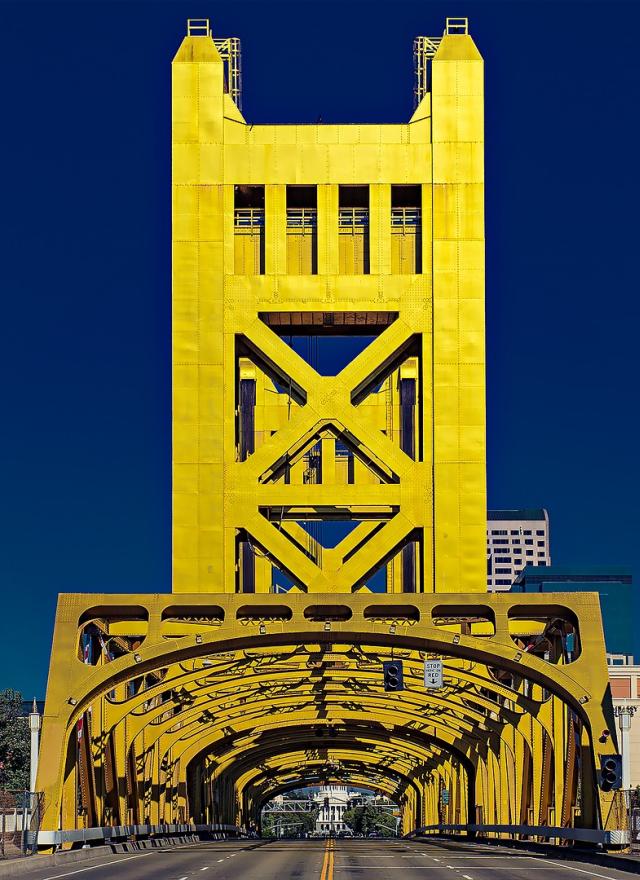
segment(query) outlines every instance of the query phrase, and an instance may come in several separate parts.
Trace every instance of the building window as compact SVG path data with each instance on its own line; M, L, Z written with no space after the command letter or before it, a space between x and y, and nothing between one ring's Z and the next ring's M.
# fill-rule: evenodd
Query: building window
M369 186L339 186L339 274L369 274Z
M292 185L286 187L287 221L287 274L293 275L310 274L317 274L317 186L296 186Z
M509 568L496 568L495 573L498 574L511 574L511 569Z
M515 529L517 530L511 530L510 533L512 535L520 535L519 530Z
M492 529L491 532L492 535L505 535L505 537L508 533L507 530L496 530Z
M496 585L507 586L511 586L512 581L507 579L496 579L495 582Z
M510 544L508 539L503 539L499 538L493 540L493 544L496 545L506 545Z
M393 274L415 274L421 272L422 263L421 254L421 187L417 185L392 185L391 190L391 270Z
M264 199L264 186L248 185L236 185L234 189L234 270L236 274L245 275L255 275L264 274L265 269L264 260L264 232L265 222Z
M548 566L547 565L547 562L544 560L539 560L538 565L544 567Z
M537 546L540 547L544 547L546 542L538 540L540 541L537 541Z
M512 539L512 544L515 545L519 545L521 542L520 538L514 539L516 538Z
M525 539L525 545L533 545L533 539Z
M611 691L613 698L631 698L631 677L617 677L610 680Z
M498 564L510 564L511 562L511 557L507 556L508 557L496 557L495 562Z
M526 550L526 555L529 556L533 556L533 550Z
M544 530L536 530L536 535L539 536L544 536Z
M525 535L531 535L532 533L532 531L530 530L524 530L523 533Z

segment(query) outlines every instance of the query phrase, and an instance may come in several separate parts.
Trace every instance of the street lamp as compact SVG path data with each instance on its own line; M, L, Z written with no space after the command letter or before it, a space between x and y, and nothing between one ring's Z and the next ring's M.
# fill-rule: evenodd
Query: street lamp
M636 714L638 706L630 706L626 704L614 706L614 715L617 717L621 735L622 771L622 788L628 790L631 786L630 757L630 736L631 720Z

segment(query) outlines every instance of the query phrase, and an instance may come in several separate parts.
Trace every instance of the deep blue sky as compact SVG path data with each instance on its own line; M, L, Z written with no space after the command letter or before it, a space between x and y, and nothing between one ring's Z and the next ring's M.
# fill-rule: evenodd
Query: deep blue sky
M216 34L242 37L245 115L249 121L404 121L412 110L412 39L417 34L440 34L446 15L469 15L473 36L486 60L487 288L489 506L547 506L550 512L553 562L638 565L638 366L639 138L640 8L633 3L420 2L191 2L175 3L2 3L2 225L0 271L2 298L2 509L0 684L43 697L56 597L58 591L170 591L170 62L183 36L186 17L209 16Z

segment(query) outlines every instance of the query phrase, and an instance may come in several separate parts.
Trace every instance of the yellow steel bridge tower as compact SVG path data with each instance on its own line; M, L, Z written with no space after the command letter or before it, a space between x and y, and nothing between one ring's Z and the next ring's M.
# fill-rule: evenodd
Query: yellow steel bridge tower
M240 113L239 40L213 37L207 20L193 20L173 62L173 591L170 595L63 594L58 603L37 784L46 799L40 847L194 828L217 834L238 834L258 825L263 804L280 791L315 783L347 782L376 788L400 805L404 833L423 827L461 826L469 832L608 841L625 826L615 786L603 783L601 760L615 759L616 748L598 600L593 595L486 595L485 479L483 61L463 19L448 19L441 38L416 38L416 112L400 125L252 125Z
M174 324L173 337L173 547L175 592L269 593L279 583L296 591L350 593L361 591L379 568L385 566L387 593L485 591L486 492L485 488L483 62L463 20L450 20L431 64L431 89L423 95L410 122L400 125L248 125L228 93L224 63L211 37L187 35L173 63ZM370 343L334 375L323 375L297 352L343 344L358 335ZM342 536L337 546L324 547L322 534ZM330 530L308 524L343 523Z

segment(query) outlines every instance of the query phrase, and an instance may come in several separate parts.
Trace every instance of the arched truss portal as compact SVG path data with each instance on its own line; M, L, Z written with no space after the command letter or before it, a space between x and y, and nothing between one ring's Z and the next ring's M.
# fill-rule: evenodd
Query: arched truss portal
M363 772L368 769L370 776L377 774L396 783L396 796L400 797L402 792L410 786L416 787L416 795L420 795L418 784L425 781L428 775L426 770L420 771L417 765L411 765L401 758L396 758L389 749L380 749L378 755L367 753L360 744L338 745L321 750L312 755L306 750L296 750L295 746L262 759L256 768L249 767L249 761L243 762L244 766L237 768L235 777L238 782L238 790L244 792L269 781L273 776L283 772L301 772L306 767L316 767L321 772L322 767L334 764L340 765L344 762L352 768L358 768Z
M580 627L581 656L569 665L563 657L551 663L529 651L518 634L524 628L522 608L536 621L562 613L559 596L488 596L479 610L477 596L452 596L450 612L443 596L412 596L412 605L397 606L390 597L342 596L339 608L334 597L309 597L182 596L192 611L180 637L163 630L163 610L175 597L90 597L105 619L109 602L123 614L133 601L149 622L143 639L108 663L102 653L94 666L69 658L78 653L78 621L95 620L84 596L64 596L58 613L44 731L40 782L47 794L46 827L76 827L83 819L75 814L78 790L94 822L127 821L136 816L154 821L180 820L195 812L186 786L189 766L204 810L216 791L218 819L247 821L258 801L246 794L261 756L302 754L315 728L337 731L336 749L361 755L352 772L361 772L363 754L375 747L379 756L366 767L384 770L385 749L391 750L398 771L423 789L415 798L408 783L401 795L412 802L408 822L443 817L437 797L425 791L426 777L446 776L448 785L459 788L457 808L468 795L460 788L475 780L475 803L484 821L509 822L525 816L531 824L548 824L552 810L571 821L578 805L566 798L568 755L574 766L569 788L575 792L579 773L583 824L620 826L611 810L615 795L596 789L593 738L612 726L607 713L607 676L597 606L591 596L576 596L572 614ZM404 661L405 690L391 695L382 689L381 661L391 656ZM436 655L444 659L444 688L427 693L422 682L422 659ZM493 633L473 622L491 618ZM616 752L611 739L599 751ZM516 604L518 614L515 627L509 613ZM516 792L523 784L528 793L521 799Z
M265 763L262 767L242 773L238 778L242 784L242 789L250 792L253 810L257 811L263 804L268 790L280 779L290 777L296 773L315 772L318 778L324 779L326 766L333 765L336 769L328 771L337 779L342 772L346 776L353 772L374 781L377 786L384 786L386 792L394 791L396 797L400 799L409 787L414 787L416 795L420 796L418 784L399 763L389 763L379 768L371 755L368 760L360 756L357 749L350 750L337 747L313 759L307 759L304 752L294 752Z
M347 754L353 766L359 764L367 768L365 778L371 780L376 770L381 771L384 779L391 775L396 779L395 785L385 785L385 791L400 799L404 790L410 785L416 787L416 796L420 796L420 785L424 785L443 763L453 760L459 762L466 772L465 810L473 809L475 801L475 771L472 763L460 749L448 742L429 737L410 727L386 726L369 721L363 716L357 723L350 721L339 728L331 739L317 737L317 728L300 726L279 727L268 730L246 742L246 737L242 737L242 745L225 752L223 761L210 760L209 767L211 779L219 778L223 773L232 773L236 790L246 792L249 787L262 789L278 771L282 761L297 755L297 772L303 775L314 762L326 767L330 765L332 760ZM209 749L208 745L191 758L189 767L208 761ZM259 814L263 801L253 808Z
M415 815L419 822L421 817L423 796L427 787L437 779L440 768L434 768L434 772L417 772L415 768L403 767L402 762L390 760L388 753L384 753L382 764L378 765L373 755L362 756L357 749L336 747L313 759L308 758L304 752L280 756L277 760L269 761L258 771L248 771L240 777L241 788L246 794L246 808L248 817L257 816L264 802L271 796L271 792L280 779L288 777L295 773L304 774L315 772L317 777L324 781L327 776L327 766L334 765L338 770L328 771L344 782L357 776L361 784L381 790L401 806L409 801L413 804ZM466 820L468 813L468 800L464 793L459 806L462 820Z

